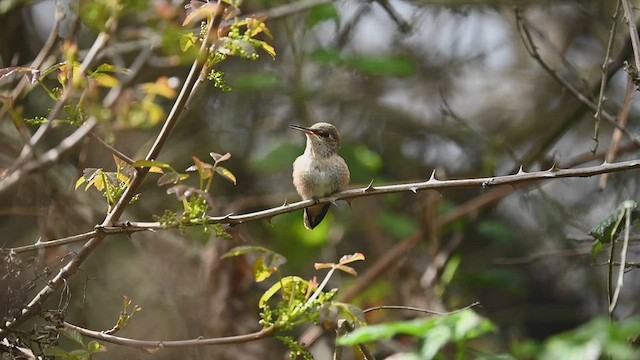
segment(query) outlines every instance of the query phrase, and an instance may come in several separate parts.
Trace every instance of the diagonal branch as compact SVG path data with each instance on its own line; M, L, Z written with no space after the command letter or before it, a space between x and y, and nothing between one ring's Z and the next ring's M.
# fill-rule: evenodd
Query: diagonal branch
M151 149L145 159L149 160L156 159L171 133L180 119L186 106L189 95L192 91L199 73L204 67L209 49L209 45L217 40L217 32L224 10L228 6L222 0L218 0L217 9L215 16L207 30L207 34L200 49L198 57L192 66L184 85L165 122L163 127ZM85 244L76 254L47 284L16 317L8 320L0 330L0 339L6 337L8 333L38 313L45 301L51 297L69 278L75 274L80 266L105 238L105 234L99 233ZM126 190L112 210L104 219L101 226L109 226L116 223L138 190L150 168L139 168L134 176L130 186Z

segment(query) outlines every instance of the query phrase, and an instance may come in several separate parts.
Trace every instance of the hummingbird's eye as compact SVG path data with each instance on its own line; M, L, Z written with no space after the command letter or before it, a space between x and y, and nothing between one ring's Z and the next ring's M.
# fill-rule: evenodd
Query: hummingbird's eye
M321 132L317 133L317 135L323 138L329 138L330 136L330 134L326 132Z

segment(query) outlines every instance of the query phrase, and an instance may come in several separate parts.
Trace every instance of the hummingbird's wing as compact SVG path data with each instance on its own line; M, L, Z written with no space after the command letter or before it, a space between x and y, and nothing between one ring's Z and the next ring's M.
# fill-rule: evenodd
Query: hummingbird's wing
M331 204L327 203L328 204L321 204L308 207L304 209L304 224L307 229L311 230L317 226L323 219L327 213Z

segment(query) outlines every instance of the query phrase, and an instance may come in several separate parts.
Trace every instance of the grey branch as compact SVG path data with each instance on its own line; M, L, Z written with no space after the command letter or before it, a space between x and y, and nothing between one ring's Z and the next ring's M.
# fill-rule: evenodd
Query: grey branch
M515 186L519 184L564 178L587 177L603 174L640 169L640 159L614 163L606 163L596 166L572 169L561 169L554 167L545 171L527 172L520 170L517 174L493 177L451 180L439 180L432 174L429 180L422 182L376 186L372 183L366 187L347 190L325 198L319 199L317 203L312 200L306 200L280 206L246 214L217 216L210 216L200 220L193 220L189 225L218 224L238 225L247 222L264 219L268 220L275 216L295 211L319 203L334 203L339 200L350 201L355 198L393 193L410 192L416 193L418 191L476 187L483 188L505 185ZM147 231L152 231L169 228L175 228L186 225L178 223L166 225L157 222L138 222L124 221L111 226L99 226L92 231L82 234L21 247L7 249L3 251L19 253L37 250L42 248L53 247L76 242L85 241L99 235L109 235Z

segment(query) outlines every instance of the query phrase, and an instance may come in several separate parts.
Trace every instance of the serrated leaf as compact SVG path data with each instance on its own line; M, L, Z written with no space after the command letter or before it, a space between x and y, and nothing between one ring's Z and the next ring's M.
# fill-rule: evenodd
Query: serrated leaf
M216 172L231 182L235 185L237 184L236 182L236 178L233 173L232 173L227 169L223 167L219 166L216 166L215 169Z
M63 335L68 338L84 347L83 339L81 334L78 332L74 330L70 329L66 329L62 330Z
M44 355L48 356L52 356L57 358L68 359L75 359L69 352L65 350L55 346L51 346L44 349Z

